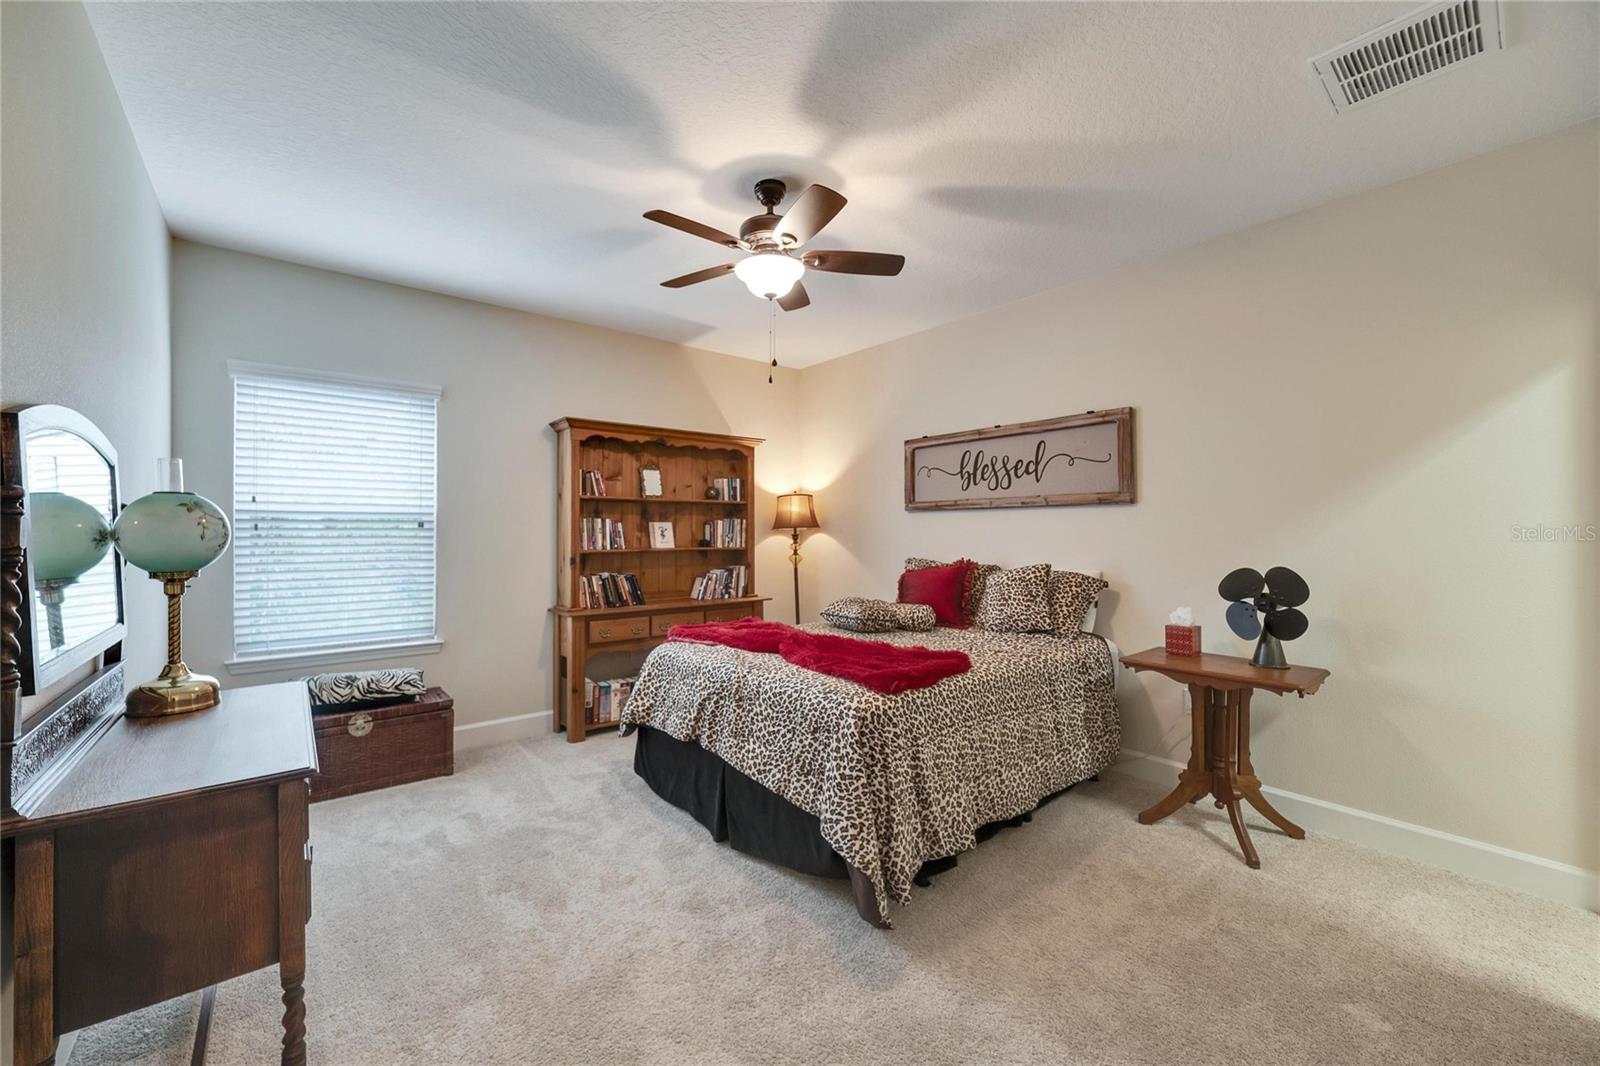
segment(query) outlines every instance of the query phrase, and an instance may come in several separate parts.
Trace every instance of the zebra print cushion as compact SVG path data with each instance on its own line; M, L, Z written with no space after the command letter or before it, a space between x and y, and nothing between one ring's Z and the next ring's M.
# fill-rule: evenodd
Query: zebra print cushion
M330 706L377 701L388 701L422 695L426 690L421 669L409 667L355 672L326 673L309 677L306 682L312 703L319 706Z

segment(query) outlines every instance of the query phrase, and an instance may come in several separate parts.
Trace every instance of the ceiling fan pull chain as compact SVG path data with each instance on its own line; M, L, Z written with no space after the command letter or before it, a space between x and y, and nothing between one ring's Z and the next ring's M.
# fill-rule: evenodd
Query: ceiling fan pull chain
M769 297L769 354L770 362L768 383L773 384L773 370L777 367L775 334L776 320L776 301Z

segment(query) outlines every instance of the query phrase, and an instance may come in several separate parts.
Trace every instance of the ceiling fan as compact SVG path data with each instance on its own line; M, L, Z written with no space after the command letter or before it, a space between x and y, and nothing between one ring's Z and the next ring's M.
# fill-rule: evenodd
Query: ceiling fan
M644 213L644 218L749 254L733 263L708 268L665 281L663 287L681 288L732 273L756 296L775 301L787 312L808 306L810 301L801 279L807 268L823 272L885 276L897 276L906 261L901 255L852 251L798 251L838 214L848 201L834 190L817 184L809 185L782 216L773 211L788 192L784 181L769 177L756 183L753 190L764 211L743 221L737 237L712 227L660 209Z

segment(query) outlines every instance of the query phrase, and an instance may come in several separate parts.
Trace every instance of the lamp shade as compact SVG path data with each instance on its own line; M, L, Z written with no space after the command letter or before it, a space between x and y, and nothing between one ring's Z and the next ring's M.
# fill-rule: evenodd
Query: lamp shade
M64 583L74 580L94 567L108 552L111 544L110 529L104 517L90 504L76 497L58 492L36 492L29 495L27 506L31 523L29 551L34 581Z
M735 275L744 283L752 294L762 298L773 299L785 296L804 273L805 268L802 262L779 251L766 251L753 254L737 262L734 268Z
M819 528L820 524L817 519L813 504L813 495L809 493L782 494L776 498L776 514L773 525L774 529L788 529Z
M119 549L128 563L151 574L186 573L199 571L219 557L227 547L230 537L229 523L220 508L210 500L189 492L154 492L132 502L120 515L113 527L113 535Z

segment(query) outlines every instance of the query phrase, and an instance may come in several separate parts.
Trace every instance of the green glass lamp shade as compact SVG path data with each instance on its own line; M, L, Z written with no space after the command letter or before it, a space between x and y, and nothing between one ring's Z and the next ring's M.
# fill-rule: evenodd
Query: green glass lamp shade
M28 494L26 508L30 524L28 551L33 579L37 582L64 584L74 580L90 570L107 554L111 545L111 530L104 517L90 504L76 497L58 492L36 492Z
M113 527L113 535L119 549L128 563L151 574L191 573L201 570L222 554L230 540L230 524L221 509L210 500L189 492L154 492L137 499L122 512Z

